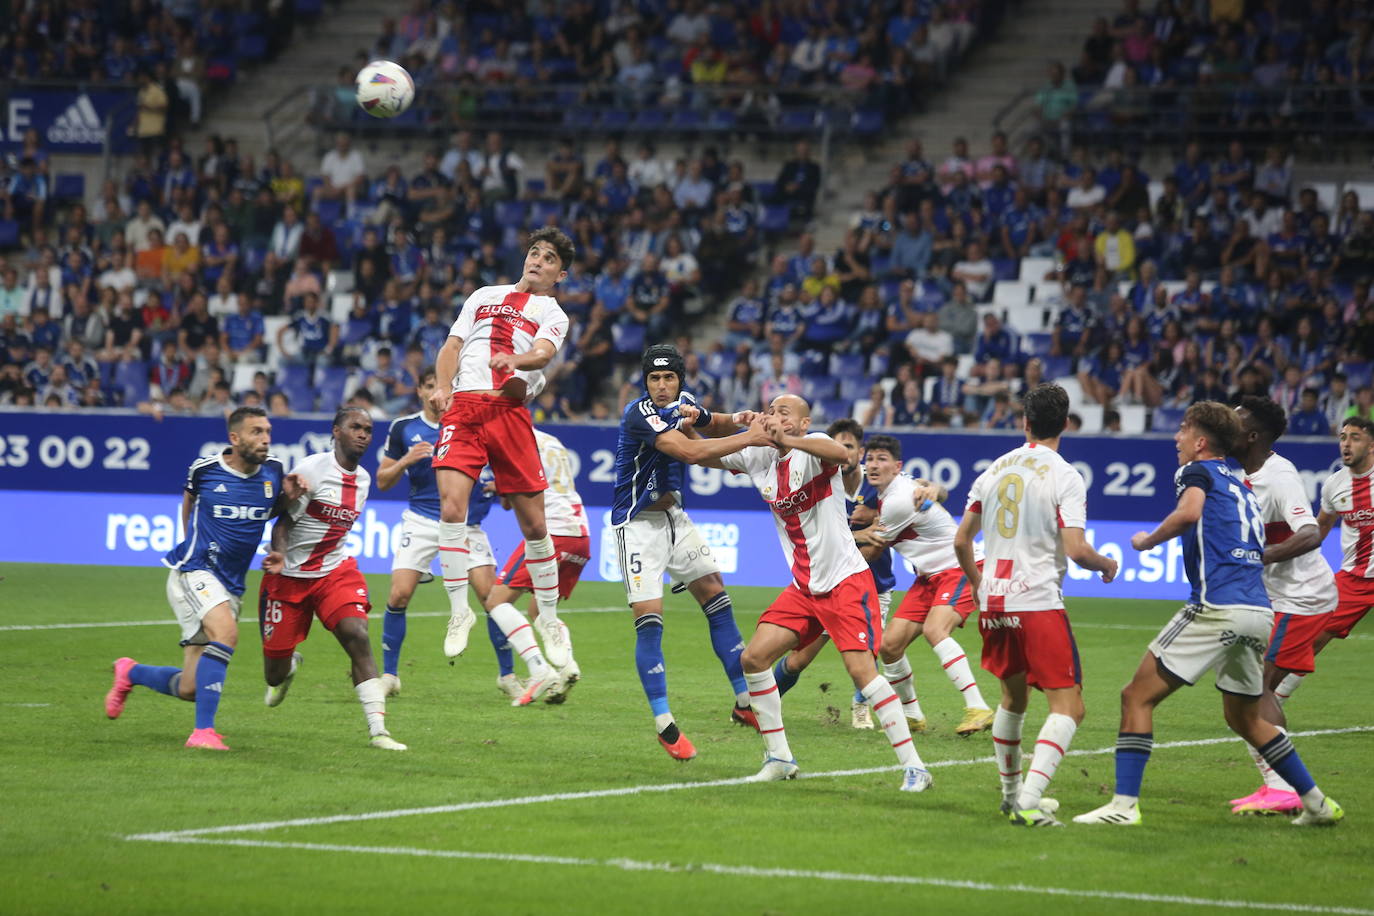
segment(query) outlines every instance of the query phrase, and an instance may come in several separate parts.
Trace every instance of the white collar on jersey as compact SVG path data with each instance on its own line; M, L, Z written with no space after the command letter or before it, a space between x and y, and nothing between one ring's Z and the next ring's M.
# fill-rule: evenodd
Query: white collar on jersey
M247 474L235 469L226 462L225 457L230 451L226 450L219 455L219 464L224 470L242 479L249 479L256 474L256 470L253 474Z

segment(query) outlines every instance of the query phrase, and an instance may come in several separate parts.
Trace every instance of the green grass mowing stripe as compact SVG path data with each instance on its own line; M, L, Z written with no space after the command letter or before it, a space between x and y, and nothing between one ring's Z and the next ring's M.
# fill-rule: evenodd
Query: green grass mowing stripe
M725 876L770 879L807 880L893 885L928 886L973 891L1022 894L1169 905L1359 916L1374 916L1374 909L1268 901L1226 899L1020 884L1001 885L988 882L909 875L890 875L757 867L704 863L679 864L628 859L598 859L405 847L365 846L181 836L161 841L174 843L255 848L493 861L525 864L607 868L633 872L686 873L708 873Z
M127 841L170 841L218 834L265 831L293 827L309 827L340 823L389 819L419 815L440 814L566 801L743 785L751 782L753 777L738 777L708 781L663 783L564 793L554 793L442 805L275 821L137 834L124 837ZM826 771L798 774L801 779L837 778L881 773L901 769L900 764L876 767ZM1166 742L1154 745L1154 750L1218 745L1242 740L1235 736ZM1289 733L1293 737L1314 737L1356 733L1374 732L1374 726L1353 726L1344 728ZM929 769L996 763L994 756L976 758L934 761L926 764ZM1098 756L1114 752L1115 746L1070 750L1065 757Z

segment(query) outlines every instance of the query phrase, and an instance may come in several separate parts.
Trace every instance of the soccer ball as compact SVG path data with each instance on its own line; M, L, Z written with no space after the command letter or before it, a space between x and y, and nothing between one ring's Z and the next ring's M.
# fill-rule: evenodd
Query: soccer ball
M371 116L381 118L392 118L402 113L411 105L415 94L414 83L409 73L397 63L387 60L377 60L369 63L359 72L355 80L356 98L362 109Z

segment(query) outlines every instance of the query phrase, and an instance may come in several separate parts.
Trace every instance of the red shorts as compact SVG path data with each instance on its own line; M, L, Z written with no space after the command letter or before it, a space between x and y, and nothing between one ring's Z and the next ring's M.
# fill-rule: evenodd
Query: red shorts
M983 668L1003 680L1024 673L1028 685L1042 689L1068 688L1081 684L1081 667L1077 648L1066 613L1063 609L1031 612L1017 611L990 611L985 608L981 614L979 623L984 642L981 663Z
M1315 669L1314 642L1320 634L1329 629L1332 612L1311 615L1276 614L1268 650L1264 660L1273 663L1278 669L1305 674L1312 673Z
M882 613L877 601L877 591L870 571L866 569L846 578L827 594L813 595L798 588L794 581L785 589L760 618L759 622L773 624L793 631L799 636L799 648L808 645L826 632L839 651L861 651L873 653L878 650L882 637Z
M570 597L590 556L589 536L573 536L551 535L558 558L559 588L559 597L564 600ZM525 561L525 544L523 540L509 558L497 579L498 583L513 589L533 590L532 579Z
M1337 607L1331 614L1325 629L1337 638L1346 639L1355 625L1359 623L1374 604L1374 580L1354 575L1345 570L1339 570L1335 575L1338 597Z
M502 494L543 492L547 486L529 412L520 402L501 396L463 392L455 394L449 408L441 420L441 427L432 462L432 467L455 469L476 480L485 466L491 465L497 492Z
M264 656L271 658L289 658L297 646L307 638L314 617L318 617L328 630L333 631L340 621L349 617L366 619L370 607L366 583L354 560L349 558L333 571L320 578L301 578L275 574L264 574L260 590L260 625Z
M918 576L894 613L897 618L923 624L934 607L951 606L960 617L960 628L974 610L974 595L962 570L957 567L927 576ZM981 560L978 565L981 570Z

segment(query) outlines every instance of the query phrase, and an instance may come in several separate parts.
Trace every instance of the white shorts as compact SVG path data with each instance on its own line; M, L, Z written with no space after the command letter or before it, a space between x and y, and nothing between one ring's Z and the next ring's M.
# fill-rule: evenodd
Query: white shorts
M1273 612L1242 609L1227 610L1191 604L1180 609L1149 645L1149 650L1167 670L1191 686L1209 671L1214 671L1216 687L1223 692L1259 698L1263 691L1263 656L1267 648L1273 623Z
M241 597L230 594L216 575L206 570L181 571L173 569L169 571L166 587L167 598L182 632L181 645L206 645L209 641L202 628L202 621L205 615L215 607L227 602L234 617L238 616Z
M629 604L662 598L665 571L675 580L689 584L707 575L718 574L719 570L710 550L681 506L674 506L666 510L645 510L615 529L618 558Z
M393 559L391 570L405 569L429 573L438 554L439 523L406 509L402 516L401 534ZM484 566L494 566L495 562L487 536L480 526L467 526L467 544L469 552L469 569Z

